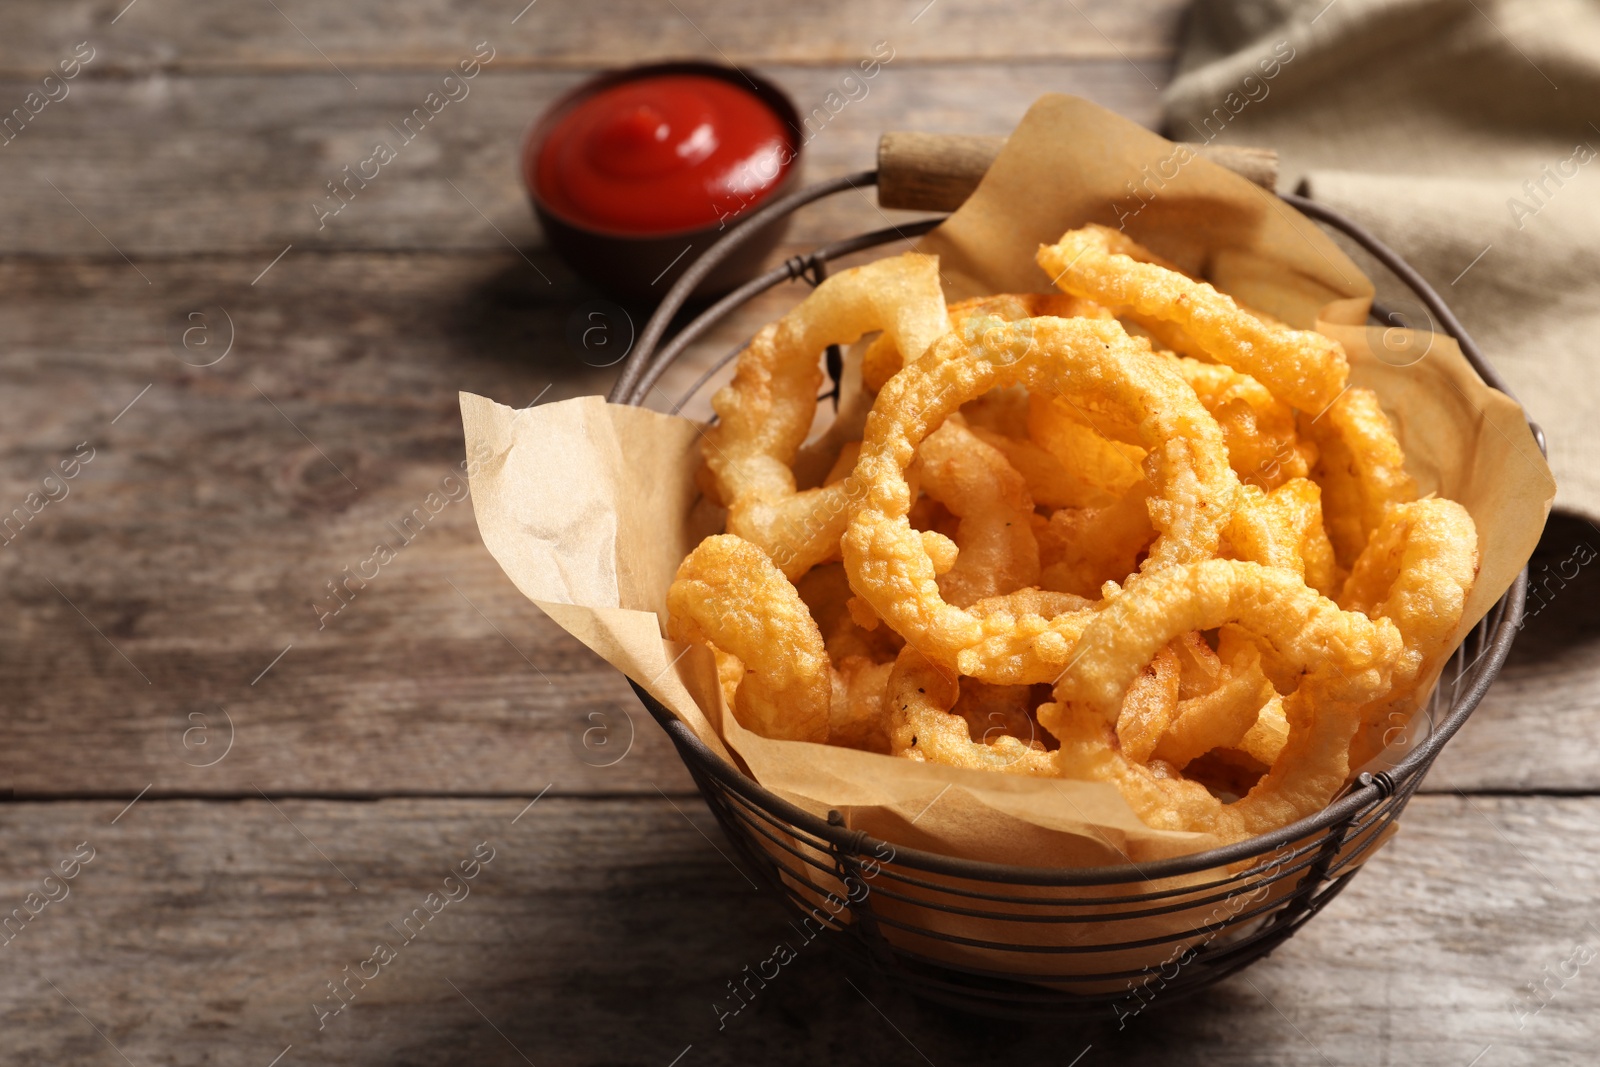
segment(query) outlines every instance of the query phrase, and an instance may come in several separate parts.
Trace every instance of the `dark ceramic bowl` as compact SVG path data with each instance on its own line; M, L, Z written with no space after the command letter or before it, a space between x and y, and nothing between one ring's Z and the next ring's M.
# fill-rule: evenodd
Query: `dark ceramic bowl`
M772 83L747 71L699 61L674 61L603 72L563 95L530 126L521 150L521 172L530 201L551 247L574 272L612 297L632 302L657 301L700 254L748 213L796 189L801 179L803 148L797 134L792 147L795 153L781 182L765 196L719 222L701 228L667 233L635 234L600 229L559 215L540 195L536 178L538 156L549 131L577 105L596 93L624 82L665 74L698 74L726 80L752 92L772 109L793 133L800 129L798 113L791 99ZM720 265L695 289L694 298L701 300L722 295L756 275L787 229L787 215L765 228Z

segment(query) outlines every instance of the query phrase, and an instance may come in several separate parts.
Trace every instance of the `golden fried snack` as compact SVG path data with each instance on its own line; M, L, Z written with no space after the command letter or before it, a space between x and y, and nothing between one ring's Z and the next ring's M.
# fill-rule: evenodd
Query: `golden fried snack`
M1347 387L1349 365L1338 343L1254 312L1107 227L1084 226L1036 256L1063 293L1004 294L943 306L933 259L909 254L836 275L746 347L731 384L719 393L699 482L706 496L729 506L728 535L710 538L685 560L668 596L670 635L712 645L724 691L739 722L770 737L816 740L956 767L1110 782L1148 826L1236 840L1275 829L1326 806L1357 766L1400 734L1449 650L1477 569L1476 529L1459 504L1417 497L1394 428L1369 390ZM852 341L838 418L808 445L825 345Z
M1303 578L1306 584L1326 597L1336 593L1336 567L1332 545L1323 524L1320 487L1308 479L1296 478L1266 493L1252 484L1244 486L1227 531L1225 553L1232 557L1290 570Z
M955 673L932 662L908 644L899 655L888 681L884 701L890 720L890 741L892 754L912 759L974 769L983 769L1038 776L1053 776L1055 763L1041 742L1029 743L1008 734L991 735L983 741L974 741L967 720L951 711L960 697L960 688Z
M1222 428L1231 464L1243 483L1270 490L1294 478L1306 477L1317 457L1316 446L1298 438L1293 408L1274 397L1257 379L1219 363L1208 363L1186 357L1176 357L1178 369Z
M1041 316L1111 318L1111 312L1093 302L1059 292L1045 293L1003 294L966 300L949 305L948 312L952 329L962 330L972 319L997 319L1005 321L1017 321ZM876 339L866 352L863 363L863 381L868 391L877 392L904 364L902 350L894 337L886 334Z
M1036 394L1030 398L1027 414L1027 429L1030 439L1056 459L1060 466L1086 486L1077 494L1084 502L1065 506L1102 507L1126 495L1129 489L1143 481L1143 462L1147 450L1123 441L1110 439L1101 432L1132 438L1137 431L1124 412L1113 410L1090 413L1071 399Z
M1199 632L1188 632L1168 645L1173 649L1179 663L1179 700L1186 700L1210 691L1215 688L1224 675L1224 663Z
M964 402L996 386L1022 384L1038 391L1081 398L1095 406L1119 405L1137 418L1138 443L1148 447L1147 474L1156 491L1148 509L1158 533L1144 564L1145 572L1214 555L1240 486L1226 460L1220 429L1178 374L1111 320L1039 318L1020 324L994 322L971 341L951 332L883 387L869 420L854 477L867 487L854 508L841 546L852 587L892 627L931 660L999 685L1051 681L1066 664L1081 623L1070 614L1036 632L1002 631L942 599L923 537L906 521L911 501L904 473L920 441Z
M1027 438L1013 437L981 427L970 427L973 433L987 444L998 450L1022 477L1030 495L1036 505L1052 508L1102 506L1109 502L1109 496L1103 489L1077 472L1068 469L1051 453Z
M1046 687L1024 686L995 686L971 678L959 681L960 694L951 712L966 721L972 741L988 744L1001 735L1015 738L1033 747L1035 742L1044 743L1045 737L1030 715L1031 707L1048 699L1048 691L1039 696L1034 690Z
M1238 743L1238 749L1268 767L1272 766L1287 743L1289 732L1289 725L1281 696L1274 691L1260 710L1256 722Z
M1143 763L1151 758L1178 710L1179 680L1180 674L1178 656L1169 644L1158 652L1145 671L1137 676L1129 688L1118 715L1115 728L1120 748L1126 758Z
M853 595L842 565L835 562L816 566L794 583L798 593L818 627L831 660L838 664L849 657L863 657L878 662L893 661L904 641L888 627L876 625L869 629L857 624L846 605Z
M1314 413L1322 411L1344 388L1349 366L1341 345L1322 334L1271 326L1239 308L1232 299L1209 285L1152 262L1152 254L1118 231L1098 224L1067 232L1055 245L1041 246L1036 260L1058 288L1110 308L1115 313L1126 311L1175 324L1183 330L1208 357L1251 376L1292 406Z
M949 327L934 257L908 253L833 274L786 316L761 330L739 357L734 379L714 396L712 405L720 420L707 430L703 454L728 511L727 529L763 549L791 579L835 555L855 485L847 480L817 489L798 491L791 466L811 427L823 373L818 358L827 345L853 342L866 332L882 329L904 351L919 354Z
M1386 688L1401 651L1401 637L1392 622L1345 611L1306 587L1286 571L1239 561L1210 560L1150 574L1099 611L1082 635L1074 664L1056 686L1056 702L1039 708L1039 721L1062 741L1057 757L1064 773L1115 782L1139 816L1152 826L1208 832L1235 841L1281 826L1322 808L1342 786L1348 772L1347 749L1360 719L1362 705ZM1269 771L1245 797L1229 805L1197 796L1194 782L1159 776L1105 745L1106 728L1118 716L1125 692L1143 667L1167 642L1187 631L1215 628L1237 622L1296 666L1302 681L1285 705L1290 726L1289 740Z
M746 672L735 693L734 714L742 726L767 738L824 742L828 738L831 691L831 666L821 635L799 594L763 551L733 534L706 537L683 561L667 594L668 636L677 641L707 644L741 660Z
M975 617L986 620L993 619L997 625L1008 626L1016 625L1019 619L1032 616L1048 618L1068 613L1092 610L1096 605L1088 598L1068 593L1032 588L1028 588L977 602L968 609Z
M1135 676L1163 645L1187 631L1216 629L1232 622L1267 644L1299 674L1311 673L1323 679L1319 686L1336 695L1384 692L1400 654L1401 638L1394 622L1346 610L1311 590L1290 572L1249 562L1213 559L1145 575L1095 614L1074 652L1074 667L1062 678L1057 691L1101 709L1110 719Z
M1066 429L1067 434L1089 433L1093 438L1086 448L1073 448L1071 438L1057 444L1073 465L1065 465L1059 456L1029 436L1032 400L1022 387L1006 387L993 390L962 405L959 414L950 417L964 421L972 431L1001 452L1025 480L1035 505L1046 507L1103 507L1113 502L1127 486L1143 477L1139 464L1145 453L1140 447L1110 443L1082 425ZM1098 474L1092 465L1084 460L1102 450L1112 450L1107 459L1114 473L1110 477Z
M828 743L882 754L889 752L888 723L883 704L887 681L893 666L892 661L878 662L864 656L851 655L841 658L831 676L831 695Z
M928 496L943 504L959 521L953 540L959 551L952 565L937 577L939 590L947 602L964 608L979 600L1036 584L1039 576L1039 551L1032 527L1033 505L1024 481L1001 453L954 421L948 421L924 439L917 451L918 484Z
M1163 830L1188 831L1214 818L1217 801L1202 784L1168 773L1164 762L1149 766L1130 760L1119 749L1115 728L1097 712L1059 701L1041 705L1037 713L1041 725L1059 740L1059 748L1051 754L1057 776L1090 781L1104 781L1116 786L1137 816L1151 828Z
M1180 701L1170 725L1153 750L1156 757L1181 768L1200 756L1216 748L1237 746L1256 724L1262 708L1277 695L1260 667L1260 653L1252 646L1246 646L1240 659L1227 665L1214 688ZM1270 767L1272 759L1261 761Z
M1094 598L1107 581L1123 582L1137 570L1139 558L1157 534L1149 514L1150 486L1141 481L1110 506L1092 509L1059 509L1037 527L1041 563L1045 564L1038 583L1044 588Z
M1306 420L1306 432L1321 450L1311 476L1322 487L1324 521L1340 567L1350 567L1383 519L1388 506L1416 499L1416 482L1404 469L1404 455L1392 425L1373 390L1352 386L1317 418Z
M1351 748L1352 767L1362 765L1385 746L1387 733L1403 728L1423 695L1418 687L1432 680L1461 618L1479 563L1475 522L1461 505L1446 499L1430 498L1389 507L1346 582L1339 601L1346 610L1393 621L1399 631L1404 647L1394 671L1389 692L1363 709L1361 730Z
M882 389L883 384L899 370L903 364L903 357L893 338L884 333L873 340L866 350L863 360L863 386L869 392L874 393Z

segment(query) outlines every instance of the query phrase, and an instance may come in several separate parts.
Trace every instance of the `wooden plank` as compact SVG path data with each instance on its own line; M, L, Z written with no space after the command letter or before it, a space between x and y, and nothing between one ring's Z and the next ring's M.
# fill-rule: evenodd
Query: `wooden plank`
M47 487L44 474L87 441L94 457L23 527L14 520L0 558L0 634L13 653L0 659L8 712L0 726L8 785L24 793L155 792L522 792L556 782L557 791L686 789L683 769L622 678L562 632L511 587L482 546L464 489L447 479L465 456L455 392L464 388L523 405L598 390L609 376L559 339L581 293L568 286L555 301L525 262L512 256L308 256L283 261L252 288L257 263L196 260L145 267L151 286L122 263L0 263L0 328L10 341L1 379L16 431L0 447L3 514ZM372 558L380 540L397 554L342 607L328 587ZM207 305L213 348L176 344L189 312ZM227 326L219 306L233 318L234 350L212 367L189 366L222 353ZM632 728L637 738L626 765L600 768L622 749ZM231 721L237 736L225 759L220 759ZM590 751L602 736L609 723L612 748Z
M850 64L868 52L875 41L890 41L898 59L920 62L975 59L1167 57L1174 49L1183 4L1178 0L1086 0L1066 7L1037 1L1009 6L1002 17L980 0L876 0L775 6L754 1L679 0L672 4L617 0L582 4L431 0L404 0L383 4L322 5L303 0L279 0L277 4L183 3L177 0L121 0L115 4L70 0L62 3L14 3L0 9L0 70L43 73L70 44L86 39L105 44L104 69L124 73L259 69L357 72L377 68L447 68L480 41L490 41L506 65L583 67L696 56L743 64Z
M502 249L542 243L518 176L517 154L526 126L545 105L584 77L579 71L508 70L492 64L418 131L401 125L441 84L442 73L365 73L356 91L337 74L179 76L150 79L78 80L67 99L46 107L0 151L7 201L0 215L0 254L145 257L230 252L260 256L256 271L292 243L297 255L313 249ZM1144 123L1155 122L1164 63L1144 71L1119 58L1070 64L1021 62L997 66L886 66L864 96L832 115L823 105L841 75L827 68L774 67L767 72L790 92L809 119L804 167L813 179L873 168L878 134L886 128L1007 133L1041 93L1054 90L1089 96ZM815 242L879 227L908 213L883 214L866 193L809 208L795 221L795 240ZM397 154L367 182L353 175L381 141ZM0 102L24 99L32 83L0 80Z
M1600 744L1600 583L1594 561L1600 558L1600 531L1585 520L1570 515L1554 515L1530 564L1531 589L1525 621L1504 672L1465 728L1445 748L1425 788L1443 791L1458 789L1594 791L1600 784L1592 755Z
M1260 1065L1401 1064L1447 1067L1586 1063L1600 1030L1591 893L1600 859L1588 842L1600 800L1418 798L1398 836L1321 916L1267 960L1186 1003L1154 1004L1126 1027L983 1022L915 1003L872 981L846 982L820 943L807 944L751 1004L720 1029L712 1005L728 998L727 985L798 935L718 852L729 850L702 806L689 800L543 800L517 817L527 801L141 802L117 817L121 803L12 804L0 809L7 860L0 872L0 903L17 908L83 842L94 857L5 947L8 981L0 984L0 1048L12 1064L117 1063L162 1064L411 1064L749 1063L832 1062L848 1046L852 1063L1111 1063ZM473 850L493 858L408 942L395 929ZM335 1003L326 984L356 972L381 940L397 953L338 1015L320 1016ZM1542 1011L1525 986L1547 980Z

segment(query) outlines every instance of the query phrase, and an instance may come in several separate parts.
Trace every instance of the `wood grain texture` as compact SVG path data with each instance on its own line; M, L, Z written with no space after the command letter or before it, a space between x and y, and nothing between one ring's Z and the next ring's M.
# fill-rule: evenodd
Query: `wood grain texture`
M0 378L10 417L29 431L0 444L0 515L22 504L50 468L86 440L97 453L60 498L0 546L0 634L13 653L0 660L9 713L0 718L4 781L24 795L157 794L504 792L640 792L688 786L675 755L615 672L557 628L510 586L481 546L468 501L450 502L408 546L392 526L421 506L464 455L455 392L464 388L515 405L604 391L614 371L568 336L568 325L594 296L541 253L532 266L513 252L463 254L292 253L252 286L258 263L227 258L146 262L142 276L120 260L0 262L0 332L9 342ZM1591 754L1600 743L1600 626L1587 585L1570 583L1530 623L1502 680L1446 753L1425 789L1591 790L1600 782ZM662 382L650 406L667 410L702 368L803 295L798 283L768 294L725 323ZM335 617L328 585L370 557L378 540L400 551ZM603 769L615 752L584 744L636 736L626 763ZM233 320L234 348L225 360L204 368L226 339L220 307ZM1558 539L1584 533L1559 527L1545 551L1552 563L1566 557ZM192 313L207 308L206 332L181 343ZM222 762L201 768L215 756L232 720L237 742ZM713 383L686 412L704 416Z
M147 257L230 252L257 256L251 277L283 249L501 250L542 244L518 174L517 149L528 124L548 103L584 78L578 71L500 69L496 60L425 124L402 125L442 84L443 72L365 74L357 91L333 72L78 80L62 102L48 105L0 151L6 203L0 214L0 255ZM1060 91L1088 97L1148 125L1156 120L1158 63L1143 71L1121 59L1070 64L1022 62L1000 66L914 66L890 63L867 85L867 94L831 113L823 103L839 86L839 70L776 66L764 71L791 94L806 121L803 166L811 179L873 169L878 135L885 127L997 134L1011 129L1041 92ZM816 242L879 227L907 213L882 214L865 192L811 207L796 218L794 240ZM33 83L0 80L0 101L22 101ZM366 165L367 183L357 173L381 142L397 154L390 163Z
M48 905L4 947L0 1047L16 1067L120 1062L111 1042L134 1064L265 1066L292 1044L281 1064L668 1064L692 1045L680 1063L1050 1063L1107 1064L1221 1064L1233 1067L1363 1064L1465 1067L1489 1045L1483 1064L1588 1064L1600 1009L1591 890L1600 868L1593 850L1573 848L1600 815L1596 799L1421 798L1412 804L1399 837L1311 924L1269 959L1188 1002L1152 1005L1126 1028L981 1022L912 1002L868 980L845 981L820 943L810 945L720 1031L711 1004L728 1000L726 984L799 936L718 852L730 849L699 802L545 799L516 818L525 801L138 803L111 825L121 803L13 804L0 809L0 833L8 843L0 903L16 908L81 841L96 850L60 901ZM479 845L494 857L408 944L395 929ZM334 1006L326 983L353 973L382 940L397 953L339 1014L322 1021L313 1003ZM1544 978L1565 972L1536 1014L1524 986ZM1582 944L1591 962L1562 967Z
M626 0L568 3L557 0L405 0L382 4L320 4L305 0L278 0L273 4L144 0L67 0L57 3L15 3L0 8L0 70L43 73L64 47L85 39L106 43L105 68L120 73L259 69L318 71L448 67L477 41L490 40L509 64L583 67L699 55L739 63L850 64L883 39L908 61L1040 58L1168 57L1174 49L1183 3L1179 0L1086 0L1067 6L1032 0L998 11L981 0L830 0L809 4L774 5L752 0L678 0L671 4Z
M1529 566L1531 591L1525 621L1505 669L1465 729L1444 748L1425 787L1440 791L1471 790L1594 792L1600 785L1593 756L1600 748L1600 570L1594 563L1600 553L1600 531L1582 518L1553 514Z
M0 511L9 516L61 458L88 441L95 458L0 549L0 638L12 652L0 659L8 712L0 722L7 785L25 793L186 792L526 792L540 789L651 790L645 779L684 789L683 770L622 679L514 591L482 546L464 489L445 483L464 456L456 393L464 388L520 405L602 390L611 372L585 365L585 351L562 340L567 317L587 295L565 283L557 296L515 255L409 257L313 255L283 261L252 288L252 264L194 260L145 267L151 285L122 263L0 263L0 331L10 340L0 379L13 425L29 428L0 445ZM620 748L631 718L639 725L629 776L588 766L610 758L581 746L586 731L610 722ZM179 343L188 311L208 305L212 348ZM397 553L368 584L341 585L383 542ZM189 366L223 351L226 318L232 316L233 351L212 367ZM198 768L221 754L230 718L238 734L226 760ZM339 608L330 581L355 595Z
M531 116L596 67L693 55L758 65L812 112L878 39L896 51L868 94L819 124L807 150L811 178L867 168L882 129L1004 134L1042 91L1077 92L1151 125L1185 5L1179 0L993 5L974 0L798 4L421 0L366 4L65 0L0 5L0 115L17 106L78 40L94 42L94 63L0 151L0 692L0 919L54 891L43 879L85 841L95 850L64 897L0 942L0 1059L9 1064L338 1064L1055 1063L1519 1065L1592 1063L1600 985L1576 952L1595 945L1596 797L1458 795L1485 791L1594 793L1600 729L1600 618L1595 575L1560 576L1592 529L1555 525L1541 551L1555 573L1499 685L1443 757L1396 839L1326 912L1267 961L1190 1002L1152 1008L1126 1031L984 1023L911 1002L868 980L846 983L820 946L806 947L765 995L719 1030L711 1004L793 932L739 872L679 762L619 676L522 599L481 547L467 500L450 500L414 538L394 533L462 459L458 388L522 405L606 390L611 354L575 339L596 297L544 253L516 176L515 145ZM311 207L482 40L497 50L489 68L321 231ZM795 301L796 286L753 301L668 374L650 403L665 410L703 367ZM861 194L808 210L780 254L901 219ZM481 843L495 853L472 887L409 942L393 931ZM402 942L397 958L321 1029L316 1007L380 940ZM335 617L327 588L381 541L406 544ZM95 449L62 496L42 479L83 442ZM39 491L59 495L12 531L3 519Z

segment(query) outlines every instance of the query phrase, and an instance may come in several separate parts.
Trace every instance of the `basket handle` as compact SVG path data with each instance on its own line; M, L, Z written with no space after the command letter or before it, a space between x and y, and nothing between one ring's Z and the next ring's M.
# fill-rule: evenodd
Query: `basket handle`
M880 139L878 151L878 195L880 207L947 212L956 210L972 193L1007 139L1002 135L936 134L912 132L887 132ZM1201 156L1240 175L1270 191L1274 189L1278 175L1278 159L1274 149L1210 144L1189 145Z

